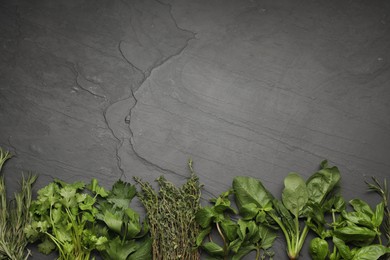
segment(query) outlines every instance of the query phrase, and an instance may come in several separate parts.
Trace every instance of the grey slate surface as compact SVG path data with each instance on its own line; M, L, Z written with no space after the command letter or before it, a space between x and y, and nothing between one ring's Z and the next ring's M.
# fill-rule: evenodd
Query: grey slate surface
M123 1L110 0L86 1L4 1L0 3L0 145L16 155L4 168L9 192L16 190L21 171L30 170L40 174L36 190L56 177L69 181L96 178L108 188L119 178L130 181L134 175L150 181L162 174L179 185L188 176L187 159L193 158L195 169L204 185L204 201L227 189L235 175L248 175L260 178L267 188L280 195L284 177L293 170L307 177L316 170L320 162L325 158L340 168L343 178L342 185L345 198L363 197L375 204L378 198L367 193L364 181L373 175L381 179L388 177L390 146L390 3L384 0L366 1L209 0ZM277 240L277 259L284 259L283 239ZM37 253L32 259L44 259ZM305 252L302 259L309 258Z

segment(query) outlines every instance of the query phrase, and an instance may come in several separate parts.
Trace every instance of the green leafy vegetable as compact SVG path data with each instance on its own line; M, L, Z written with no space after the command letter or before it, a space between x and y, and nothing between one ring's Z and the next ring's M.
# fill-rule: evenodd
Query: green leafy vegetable
M285 178L284 183L285 187L282 194L282 201L275 199L259 180L248 177L236 177L233 182L237 202L240 212L244 213L247 218L256 215L256 218L263 219L270 227L274 222L280 227L285 237L287 245L287 253L290 259L297 259L307 235L310 227L317 227L312 223L313 219L317 220L321 227L324 221L323 212L317 210L324 207L336 187L340 179L340 174L337 167L328 167L327 162L325 161L321 163L321 169L310 177L306 182L296 173L291 173ZM306 219L302 228L302 219Z
M270 250L276 237L275 230L265 224L267 222L264 211L271 209L272 201L272 195L262 192L259 184L246 177L236 177L233 182L233 188L223 193L217 198L212 200L213 206L209 206L201 208L196 215L196 219L202 228L202 231L197 240L197 245L201 247L207 254L218 259L232 259L236 260L240 259L248 254L252 251L256 251L256 259L264 259L268 256L271 259L274 253ZM230 195L237 194L237 190L244 196L236 197L237 203L240 207L240 214L231 206ZM222 246L213 241L211 232L216 229L218 235L221 239L223 244ZM260 199L256 199L252 194L257 194ZM202 242L208 236L210 241Z
M104 259L120 260L121 259L151 259L151 242L150 238L144 238L148 230L146 225L142 225L139 214L130 208L130 204L136 193L136 187L119 179L113 186L111 191L107 191L100 187L94 179L88 187L97 198L97 202L95 206L98 210L95 216L99 223L95 228L97 232L107 237L108 241L105 247L99 249Z
M329 250L328 244L327 241L321 238L317 237L312 240L311 239L309 251L310 249L310 254L313 260L325 260L328 254Z
M80 260L89 259L92 251L96 249L103 249L108 241L106 237L97 235L94 231L94 225L97 209L93 207L96 201L96 197L84 192L85 186L82 182L77 182L70 184L60 180L56 180L39 190L37 199L33 201L30 210L33 217L32 223L26 226L25 232L30 242L41 241L37 248L43 253L48 254L54 250L58 250L60 260Z

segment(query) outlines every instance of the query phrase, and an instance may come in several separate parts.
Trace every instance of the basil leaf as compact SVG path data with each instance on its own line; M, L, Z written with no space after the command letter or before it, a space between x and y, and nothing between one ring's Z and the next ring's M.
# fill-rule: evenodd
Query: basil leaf
M349 212L343 211L342 214L343 217L347 220L355 224L365 226L371 228L373 227L372 220L370 217L365 214L361 212Z
M374 213L368 204L362 200L358 199L354 199L349 202L353 207L356 212L359 212L363 213L368 216L369 219L371 219L374 214Z
M312 239L310 243L309 251L311 256L313 260L325 260L328 254L329 250L328 244L325 240L318 237Z
M370 245L361 248L358 250L356 252L353 257L353 260L375 260L384 255L387 253L390 253L390 248L380 245Z
M287 177L284 179L284 183L285 187L282 193L282 201L284 205L295 217L299 217L300 213L306 204L308 200L308 193L305 181L296 173L289 173Z
M383 201L377 205L373 216L372 219L372 223L376 228L379 227L382 223L384 215L384 210L385 206Z
M365 244L368 244L372 242L376 235L376 232L375 232L368 228L354 225L343 227L334 230L334 234L339 238L346 242L357 242Z
M340 254L343 259L348 260L352 259L352 254L349 248L344 242L344 241L336 237L333 237L333 242L336 247L339 251Z

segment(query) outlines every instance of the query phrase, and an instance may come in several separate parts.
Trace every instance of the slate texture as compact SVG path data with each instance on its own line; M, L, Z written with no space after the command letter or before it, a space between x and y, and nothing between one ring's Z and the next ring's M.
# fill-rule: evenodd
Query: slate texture
M284 177L291 171L299 172L306 177L315 171L322 160L326 159L340 168L343 178L342 185L345 198L363 197L375 204L378 198L367 194L364 182L374 175L380 179L388 177L390 146L390 3L384 0L367 1L207 0L132 0L38 1L23 0L0 2L0 146L11 151L15 156L4 168L9 192L16 190L21 171L30 170L40 174L36 190L56 177L68 181L97 179L108 188L119 178L130 181L134 175L150 181L162 174L179 185L188 177L187 160L192 157L195 169L204 185L204 201L227 189L235 175L248 175L260 178L271 191L280 194ZM277 241L277 259L284 259L283 239ZM39 254L32 259L44 259Z

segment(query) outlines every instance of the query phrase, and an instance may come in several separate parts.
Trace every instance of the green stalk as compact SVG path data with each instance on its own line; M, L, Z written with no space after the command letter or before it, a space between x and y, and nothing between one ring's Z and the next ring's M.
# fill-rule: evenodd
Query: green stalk
M278 217L271 213L269 214L271 217L279 226L281 228L286 240L287 244L287 251L290 252L292 251L292 248L291 243L292 245L289 234L284 225L280 220Z
M224 246L223 247L224 255L224 259L226 259L227 255L227 245L225 236L224 236L222 231L221 230L218 222L217 221L216 225L218 232L221 237L223 241Z

